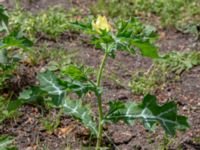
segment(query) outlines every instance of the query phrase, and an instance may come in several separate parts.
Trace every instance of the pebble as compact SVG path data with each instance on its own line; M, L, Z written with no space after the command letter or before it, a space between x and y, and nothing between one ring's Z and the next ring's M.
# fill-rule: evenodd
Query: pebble
M184 106L183 109L185 111L187 111L188 110L186 106Z
M133 136L134 135L130 132L129 131L123 132L117 131L119 132L114 132L113 137L113 141L114 139L115 144L120 144L128 142L130 139L131 141L131 139Z
M197 108L198 107L194 106L190 108L193 110L197 110Z

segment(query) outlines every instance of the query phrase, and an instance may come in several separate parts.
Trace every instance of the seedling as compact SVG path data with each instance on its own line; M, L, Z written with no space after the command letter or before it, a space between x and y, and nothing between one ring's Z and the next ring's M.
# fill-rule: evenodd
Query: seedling
M156 37L155 33L149 28L140 23L137 19L121 20L111 25L104 16L98 16L97 19L92 19L85 23L76 22L72 24L75 28L81 29L86 33L91 35L92 37L91 43L95 44L96 47L104 51L104 55L99 68L96 81L91 80L88 74L89 70L84 67L79 67L75 65L70 65L63 69L62 70L62 78L59 78L50 71L39 73L37 77L39 81L40 85L35 87L30 88L21 93L19 100L25 102L39 98L45 98L47 102L52 102L54 105L63 109L65 114L70 115L79 120L91 131L91 134L97 137L96 150L101 150L103 129L103 125L109 122L113 122L116 123L121 120L132 126L135 120L141 120L146 128L152 131L159 122L167 134L174 135L176 130L176 129L183 130L187 129L189 125L186 117L177 114L177 105L173 102L168 102L162 105L157 104L156 96L150 95L146 95L141 103L114 101L109 102L110 109L107 113L103 111L102 104L102 94L105 92L101 86L102 75L106 65L107 59L111 58L115 59L116 51L120 50L128 52L131 54L139 53L143 56L154 58L158 58L159 56L156 48L152 43ZM98 105L98 128L95 120L92 114L92 109L82 101L84 96L89 93L93 92L95 94ZM74 93L80 98L74 99L70 97L71 93Z
M60 124L60 119L62 112L62 110L61 110L57 113L59 114L50 114L46 117L41 119L41 122L45 130L47 130L47 132L51 134L57 129Z

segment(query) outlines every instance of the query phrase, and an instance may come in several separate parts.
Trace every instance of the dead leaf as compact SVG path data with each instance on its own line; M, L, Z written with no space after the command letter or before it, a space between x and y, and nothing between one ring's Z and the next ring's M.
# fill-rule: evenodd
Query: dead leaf
M165 32L160 32L159 34L160 36L161 41L162 40L166 38L166 36Z
M64 138L77 127L73 125L69 125L69 126L62 128L57 129L56 134L57 134L59 138Z

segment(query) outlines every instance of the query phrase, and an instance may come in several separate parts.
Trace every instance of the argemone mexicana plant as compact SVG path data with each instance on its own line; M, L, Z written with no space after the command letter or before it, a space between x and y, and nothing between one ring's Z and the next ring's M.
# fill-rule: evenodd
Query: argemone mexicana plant
M91 41L95 46L103 51L104 55L98 70L96 81L92 81L88 75L89 70L83 66L79 67L75 65L70 65L67 67L62 69L61 74L59 78L53 73L49 71L38 74L39 86L31 87L20 94L19 100L22 102L26 102L31 100L48 98L48 100L56 106L62 108L67 115L70 115L81 121L91 132L91 134L97 137L96 150L101 150L103 129L103 125L109 122L113 122L116 123L121 120L130 125L133 125L135 120L142 120L145 127L150 130L154 130L157 123L161 125L167 134L174 135L176 130L176 129L183 130L187 129L189 125L186 117L177 114L177 105L173 102L168 102L162 105L157 104L156 96L151 95L147 95L143 98L142 103L114 101L109 102L109 111L104 113L102 106L102 99L103 89L101 86L102 74L103 74L107 59L111 58L115 58L115 53L117 50L126 51L133 55L137 51L143 56L154 58L160 58L157 52L157 48L152 43L156 38L153 27L145 26L136 19L130 19L126 21L120 20L112 25L112 29L105 16L98 16L96 20L91 20L87 23L76 22L71 24L77 29L82 29L87 34L92 35ZM82 102L82 98L89 92L94 92L98 105L98 128L89 106ZM71 93L76 93L80 98L75 100L68 95Z

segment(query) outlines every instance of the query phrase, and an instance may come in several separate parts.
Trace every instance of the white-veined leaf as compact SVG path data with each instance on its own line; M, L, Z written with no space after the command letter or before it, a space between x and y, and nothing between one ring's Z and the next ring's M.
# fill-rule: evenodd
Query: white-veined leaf
M81 101L82 100L71 100L66 98L63 102L64 113L65 113L74 117L77 119L78 119L88 128L89 128L92 134L97 135L97 126L95 122L93 120L91 115L91 111L89 107L84 106Z
M8 14L6 10L3 5L0 5L0 31L2 31L6 30L8 33L8 26L7 28L8 22L8 18L9 20Z
M42 90L47 92L52 98L54 104L58 106L59 105L62 103L63 98L64 98L66 93L64 89L64 87L62 87L59 83L57 78L56 77L52 72L48 71L43 73L38 74L37 79L38 79L40 83L40 87Z
M155 125L157 122L161 124L167 134L174 135L176 129L183 130L189 128L189 125L186 117L178 115L177 112L177 107L175 103L173 102L168 102L161 106L157 104L156 99L156 97L151 95L146 95L148 96L145 96L142 103L141 104L131 103L124 104L121 102L114 102L110 103L110 110L108 114L106 115L105 120L107 120L117 122L117 121L122 120L127 123L132 124L135 119L140 119L143 121L145 128L150 129L148 130L153 130Z

